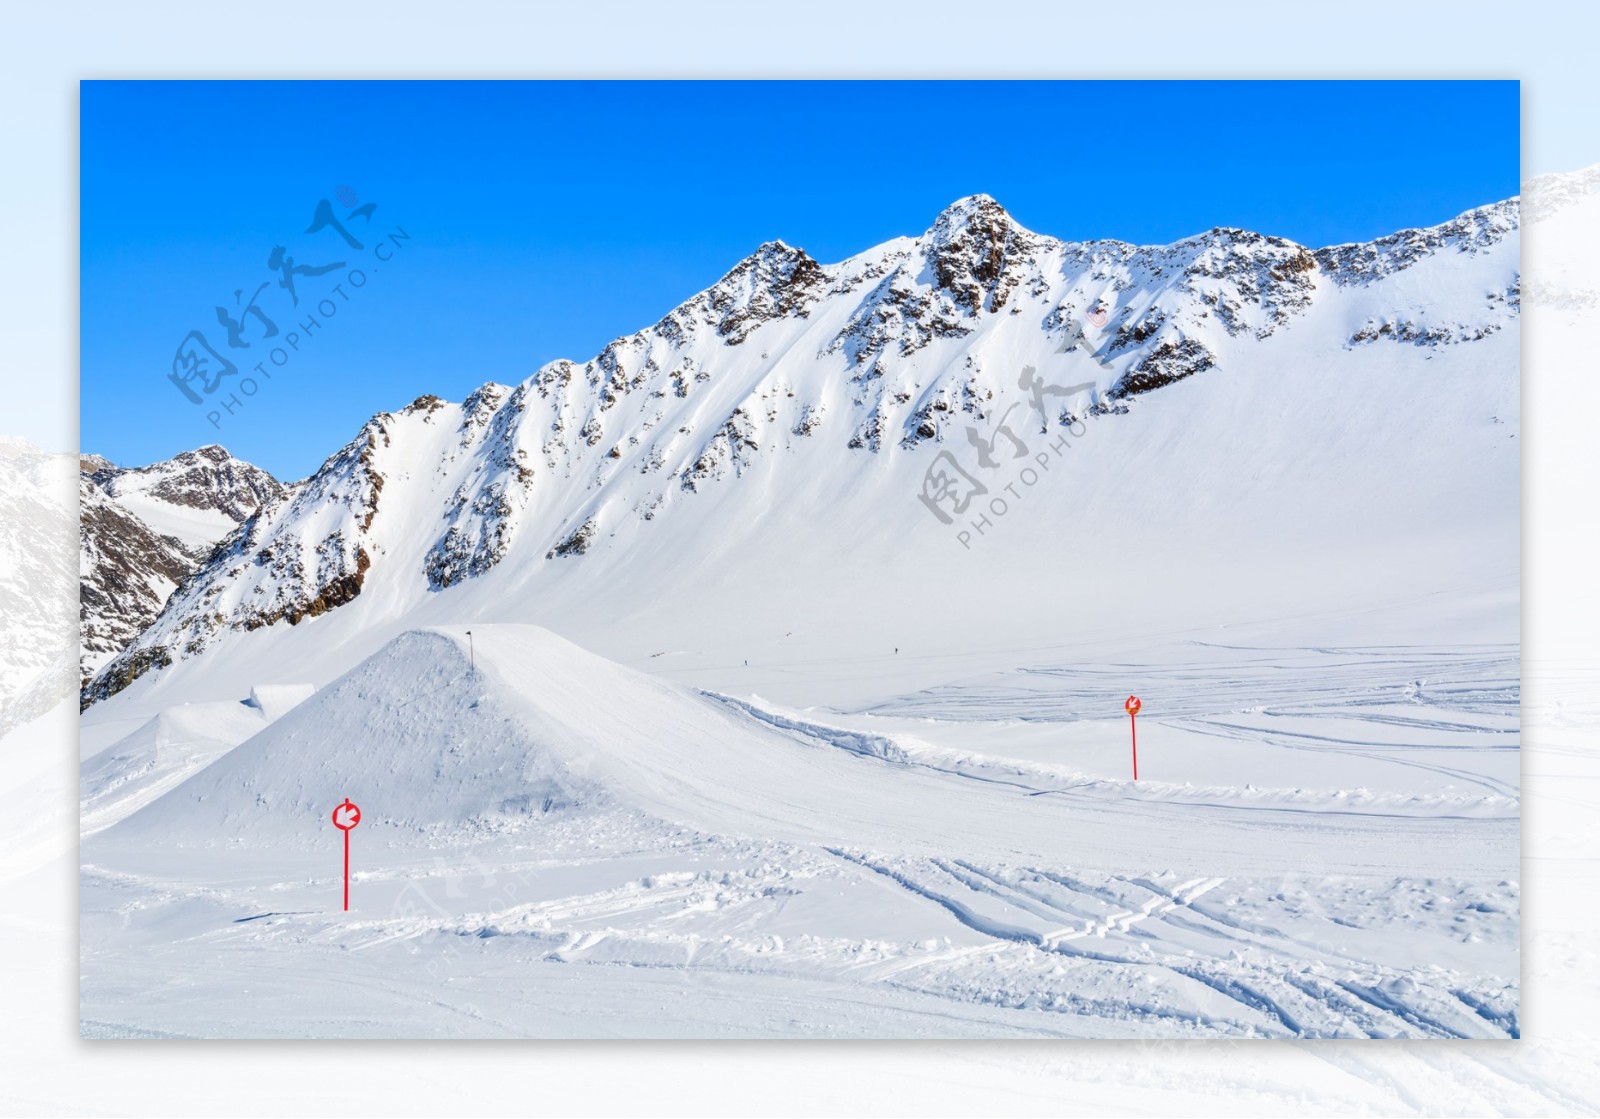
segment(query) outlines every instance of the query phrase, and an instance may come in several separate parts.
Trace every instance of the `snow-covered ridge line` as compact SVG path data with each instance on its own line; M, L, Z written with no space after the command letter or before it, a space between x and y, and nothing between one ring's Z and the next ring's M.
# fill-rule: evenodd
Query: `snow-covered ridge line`
M1423 229L1403 230L1367 243L1332 246L1317 251L1315 255L1319 265L1340 284L1363 283L1408 268L1424 258L1447 249L1470 255L1486 251L1520 229L1521 200L1514 198L1492 205L1476 208L1440 225Z
M1530 224L1542 221L1600 192L1600 164L1579 171L1539 175L1524 182L1522 198L1524 219Z
M978 194L952 204L921 237L896 239L835 264L820 265L800 249L772 240L650 327L615 340L589 362L551 361L515 387L486 383L460 405L426 395L398 412L381 412L306 482L268 501L167 603L160 617L84 688L85 704L113 695L149 671L201 654L227 635L316 618L354 602L376 580L397 611L510 567L594 562L585 556L615 538L653 530L714 499L729 481L759 473L768 486L799 485L815 477L840 490L877 477L912 495L944 444L966 447L1004 424L1045 433L1079 429L1084 419L1126 413L1131 399L1201 374L1249 364L1257 344L1292 328L1335 348L1399 341L1422 347L1469 344L1495 335L1518 317L1517 200L1482 207L1428 230L1410 230L1364 245L1311 250L1287 240L1223 227L1164 246L1062 241L1025 230L994 199Z

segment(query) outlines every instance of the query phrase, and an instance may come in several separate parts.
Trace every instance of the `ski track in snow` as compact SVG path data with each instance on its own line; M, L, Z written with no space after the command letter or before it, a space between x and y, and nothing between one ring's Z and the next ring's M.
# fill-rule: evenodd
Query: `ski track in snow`
M1517 1037L1516 785L1404 757L1453 783L1449 793L1206 787L1088 777L1067 765L938 746L942 733L970 722L1011 722L1019 679L1033 708L1068 723L1124 670L1031 669L874 705L870 713L787 712L760 701L680 689L608 663L526 627L476 627L478 672L466 671L459 634L417 634L304 705L365 702L359 718L383 740L426 695L432 708L516 722L545 744L579 733L613 761L570 754L544 770L561 790L529 817L417 827L372 817L356 834L355 913L337 914L337 864L310 852L261 863L254 815L231 808L231 838L205 838L203 822L176 837L185 858L152 858L150 820L173 832L161 796L107 824L115 804L84 820L85 1032L91 1036L369 1034L390 1013L414 1036L688 1036L763 1035L771 1024L746 1018L780 987L811 1008L805 1024L776 1031L824 1036ZM1255 738L1288 750L1332 750L1380 775L1398 755L1435 753L1459 735L1515 746L1515 657L1444 649L1422 651L1266 650L1224 690L1200 687L1192 664L1141 667L1170 724L1228 742ZM250 996L280 1007L300 981L342 959L355 969L335 1016L216 1021L170 991L147 1006L123 971L154 977L196 967L259 968ZM254 799L285 804L247 754L284 757L296 747L293 713L225 756ZM641 1004L605 1026L563 1000L568 969L579 966L625 1006L630 982ZM1400 728L1400 741L1257 730L1305 714L1339 726ZM651 1002L663 973L699 976L716 999ZM176 813L232 796L225 772L210 785L185 784L167 797ZM919 734L850 729L839 724L915 712ZM731 799L762 797L739 808L754 832L729 831ZM597 721L584 714L596 688L612 709ZM721 979L740 983L749 1000L733 1009ZM104 750L96 781L128 750ZM549 692L524 690L527 677L550 681ZM379 979L399 966L410 980ZM402 748L393 765L419 762Z

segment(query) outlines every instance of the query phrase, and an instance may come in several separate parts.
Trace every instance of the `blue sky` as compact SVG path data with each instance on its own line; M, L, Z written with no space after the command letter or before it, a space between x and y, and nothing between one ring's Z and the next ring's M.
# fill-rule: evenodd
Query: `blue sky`
M557 356L586 360L613 338L650 324L766 240L781 238L827 263L897 235L921 233L951 200L980 191L996 196L1024 226L1059 237L1162 243L1217 225L1234 225L1322 246L1436 222L1519 191L1518 83L1450 83L732 83L84 82L81 99L81 447L133 466L213 441L287 479L307 475L377 411L399 407L427 391L458 401L486 379L514 383ZM240 372L193 405L169 378L179 344L195 330ZM326 275L295 274L296 307L267 263L278 245L302 268L344 264ZM231 415L219 408L259 361L273 373ZM306 232L322 199L347 229ZM241 347L229 347L217 306L239 319ZM267 356L293 332L302 337L278 367ZM332 290L355 266L367 284ZM262 283L258 317L239 313Z

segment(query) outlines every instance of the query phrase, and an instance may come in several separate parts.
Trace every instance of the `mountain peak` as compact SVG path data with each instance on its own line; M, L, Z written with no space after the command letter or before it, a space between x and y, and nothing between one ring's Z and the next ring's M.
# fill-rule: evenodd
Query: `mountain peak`
M754 329L766 321L791 316L804 317L826 286L826 276L822 268L802 249L791 246L780 240L766 241L728 272L719 282L696 299L704 300L712 313L718 333L731 345L738 345Z
M1019 277L1017 267L1042 241L1015 223L1006 210L988 194L977 194L958 199L942 212L928 234L928 259L940 288L948 292L967 313L994 312L1004 306Z
M959 198L944 209L927 232L937 242L949 240L969 231L982 231L991 235L1018 227L1007 211L991 195L979 193Z
M715 500L760 502L767 482L794 486L793 495L852 491L873 470L872 479L903 473L900 504L955 524L947 507L925 498L933 456L948 452L962 471L988 469L998 423L1018 437L1079 432L1089 417L1127 414L1128 400L1217 368L1249 371L1271 366L1256 344L1305 316L1322 325L1299 333L1312 356L1366 369L1369 345L1389 354L1381 363L1463 360L1468 368L1492 369L1508 338L1484 346L1482 358L1453 357L1515 325L1520 305L1514 202L1480 209L1432 231L1404 231L1374 244L1311 251L1291 242L1222 226L1170 245L1063 241L1019 226L992 196L974 193L950 203L926 236L902 237L828 266L781 240L766 240L714 284L676 306L653 326L614 340L588 362L550 361L517 387L484 384L435 428L378 415L312 478L287 489L244 468L193 460L159 473L128 474L107 491L124 504L169 516L172 524L201 514L233 540L172 591L158 622L139 618L138 637L102 666L85 699L106 698L145 672L281 621L291 626L346 607L370 581L384 589L351 617L388 617L391 602L434 596L495 572L499 587L521 587L547 560L563 569L612 562L585 553L618 552L639 533L694 533ZM1385 277L1437 255L1428 307L1418 311L1406 286ZM433 415L439 401L427 395L411 412ZM759 476L734 499L732 479ZM466 600L488 602L501 592L470 592Z

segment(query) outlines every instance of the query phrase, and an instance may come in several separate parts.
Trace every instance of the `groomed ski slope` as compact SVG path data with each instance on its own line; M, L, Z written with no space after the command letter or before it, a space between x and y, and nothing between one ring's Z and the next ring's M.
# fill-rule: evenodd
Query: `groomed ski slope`
M403 1036L819 1034L929 1036L1501 1036L1516 1034L1516 801L1453 791L1350 799L1347 790L1208 789L1175 782L1090 779L1059 763L975 755L902 733L884 734L687 688L605 661L536 626L476 624L470 657L462 628L408 632L167 794L85 840L85 919L93 934L108 920L128 922L114 947L86 951L84 1016L93 1023L244 1036L331 1032ZM166 991L146 1006L117 967L134 944L145 980L195 967L247 967L274 1011L240 1017ZM396 995L392 976L342 982L348 1019L306 1021L293 996L333 952L361 973L398 954L430 968L399 985L424 1000L380 1029L362 1015ZM326 815L346 795L362 806L353 914L339 914L338 838ZM583 984L549 972L566 963L605 965L592 988L627 1009L602 1024L582 1007ZM631 1007L614 966L688 968L680 999L657 1000L658 977L641 975ZM782 1029L746 1019L778 997L810 1007L801 1024ZM461 1017L454 984L497 1007L489 1021ZM731 1010L728 983L743 984L744 1002Z

